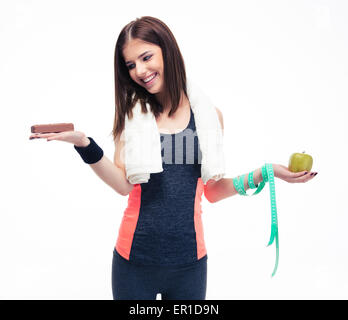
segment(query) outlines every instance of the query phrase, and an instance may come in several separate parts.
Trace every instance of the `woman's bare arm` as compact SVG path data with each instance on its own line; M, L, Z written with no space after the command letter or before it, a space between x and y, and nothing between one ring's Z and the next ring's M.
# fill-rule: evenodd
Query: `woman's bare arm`
M120 194L125 196L129 194L132 189L133 189L134 185L129 182L126 177L126 173L124 164L121 158L121 150L123 150L124 145L122 140L121 142L119 138L116 141L115 146L114 163L111 162L105 155L97 162L89 165L93 170L103 181ZM83 146L87 146L89 143L89 138L85 138L88 139L84 141Z

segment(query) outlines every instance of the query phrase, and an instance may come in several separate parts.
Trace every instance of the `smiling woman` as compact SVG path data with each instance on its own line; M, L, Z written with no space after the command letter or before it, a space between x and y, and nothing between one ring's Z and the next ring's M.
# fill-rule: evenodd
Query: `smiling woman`
M163 60L162 51L159 46L149 43L139 39L134 39L128 41L123 50L123 55L125 58L131 79L139 85L145 87L148 92L156 95L159 99L159 93L163 91ZM142 52L143 50L147 50L134 59L133 56L138 56L138 52Z
M125 114L132 119L132 110L138 99L142 106L142 112L147 113L146 103L149 103L152 112L157 119L164 110L171 118L182 104L187 104L187 99L186 74L184 60L174 36L166 24L154 17L144 16L133 21L126 25L121 31L116 44L114 61L115 83L115 114L113 132L114 142L124 129L125 119ZM150 78L155 75L153 79Z
M110 161L92 138L72 129L64 132L36 134L34 138L44 138L72 143L84 162L89 164L99 177L121 195L128 196L128 205L124 211L116 243L113 249L112 272L112 289L114 299L155 299L159 292L163 299L190 300L204 300L206 295L207 273L207 252L204 239L201 202L203 193L209 202L213 203L237 194L247 195L245 191L270 180L272 205L272 237L278 239L276 226L274 178L278 177L290 183L306 182L313 178L308 172L291 172L285 165L269 164L237 179L224 178L222 143L223 121L222 114L202 92L195 94L191 83L186 84L186 75L184 62L174 36L166 25L158 19L146 16L126 24L118 37L115 49L115 112L113 134L115 145L114 164ZM158 130L161 123L175 132L165 133ZM160 154L163 150L170 151L168 158ZM122 164L121 155L124 150L127 160ZM147 158L146 153L150 153L150 161L141 161Z

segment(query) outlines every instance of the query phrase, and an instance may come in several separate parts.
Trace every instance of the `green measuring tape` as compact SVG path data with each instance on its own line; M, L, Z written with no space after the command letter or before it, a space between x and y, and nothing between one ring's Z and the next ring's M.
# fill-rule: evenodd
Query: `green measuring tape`
M255 187L253 180L253 172L248 173L248 182L250 189L258 188L254 193L250 195L245 192L244 185L244 180L245 174L239 177L233 179L233 183L235 188L240 195L249 196L258 194L264 187L266 182L269 182L270 191L271 211L271 219L272 217L271 226L271 234L269 242L267 246L270 246L276 240L276 259L275 266L273 271L272 276L273 277L277 271L279 258L279 245L278 226L277 213L275 193L274 174L273 168L271 164L266 163L262 168L262 173L263 181L259 183L259 185Z

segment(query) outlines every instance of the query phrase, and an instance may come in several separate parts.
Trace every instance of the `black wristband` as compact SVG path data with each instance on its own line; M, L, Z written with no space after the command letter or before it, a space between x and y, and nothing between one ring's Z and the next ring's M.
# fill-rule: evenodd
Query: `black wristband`
M84 147L78 147L74 145L75 150L79 153L84 162L88 164L92 164L98 162L103 156L103 151L90 136L87 138L90 140L90 144L88 146Z

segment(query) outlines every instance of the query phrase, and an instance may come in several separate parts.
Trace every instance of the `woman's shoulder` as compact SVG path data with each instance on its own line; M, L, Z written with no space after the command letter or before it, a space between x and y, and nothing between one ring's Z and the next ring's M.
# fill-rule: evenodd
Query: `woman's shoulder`
M215 108L217 112L218 116L221 126L222 130L224 130L223 116L221 110L216 107Z
M118 168L122 169L125 174L126 174L125 166L124 161L124 155L125 149L124 151L125 142L123 138L123 131L122 133L117 135L114 142L115 142L114 165L115 164Z

